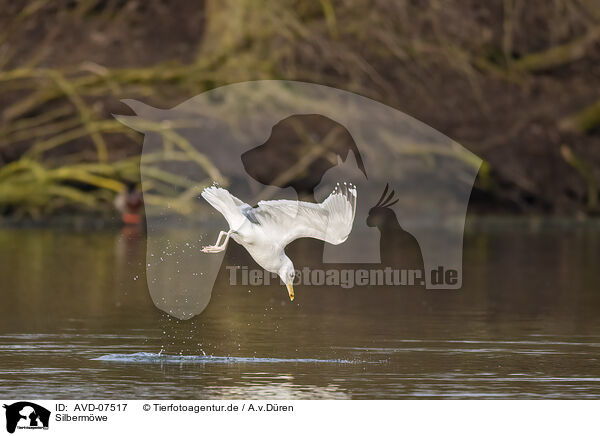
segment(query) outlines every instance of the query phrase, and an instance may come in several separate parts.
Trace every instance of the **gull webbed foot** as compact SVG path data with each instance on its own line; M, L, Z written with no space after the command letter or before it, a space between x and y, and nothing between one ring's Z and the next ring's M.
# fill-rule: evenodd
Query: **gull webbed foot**
M205 253L215 253L223 251L225 247L219 246L206 246L202 248L201 251Z

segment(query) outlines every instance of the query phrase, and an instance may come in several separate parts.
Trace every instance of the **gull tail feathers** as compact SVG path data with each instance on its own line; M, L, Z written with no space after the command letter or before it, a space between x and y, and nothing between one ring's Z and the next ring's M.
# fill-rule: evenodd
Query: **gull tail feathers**
M223 215L232 230L236 230L244 223L245 219L243 215L240 211L236 202L237 199L230 194L227 190L216 186L212 186L205 189L201 194L204 199Z

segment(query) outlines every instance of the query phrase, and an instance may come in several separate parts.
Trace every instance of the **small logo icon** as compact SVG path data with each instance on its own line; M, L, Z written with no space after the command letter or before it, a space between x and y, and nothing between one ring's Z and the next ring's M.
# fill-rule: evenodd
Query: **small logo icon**
M16 429L48 429L50 416L50 411L41 406L31 402L22 401L7 405L2 405L6 410L6 428L9 433L14 433Z

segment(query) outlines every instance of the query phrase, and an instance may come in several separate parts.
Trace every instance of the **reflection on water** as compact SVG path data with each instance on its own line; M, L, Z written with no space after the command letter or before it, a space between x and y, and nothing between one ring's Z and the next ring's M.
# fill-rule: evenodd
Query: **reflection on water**
M152 304L145 281L145 245L143 238L123 237L118 231L70 232L53 229L0 229L0 268L2 304L0 308L0 395L16 398L435 398L591 398L600 395L600 278L596 269L600 259L600 231L597 227L577 225L536 229L505 223L468 230L465 241L463 290L459 291L429 291L405 288L363 287L350 289L298 287L295 301L290 303L282 286L259 287L227 286L227 270L221 272L207 310L199 316L184 322L167 316Z

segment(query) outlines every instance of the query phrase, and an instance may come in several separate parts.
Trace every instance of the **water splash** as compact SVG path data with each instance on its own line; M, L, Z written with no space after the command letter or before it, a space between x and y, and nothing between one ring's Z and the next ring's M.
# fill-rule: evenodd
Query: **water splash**
M155 353L141 352L126 354L107 354L90 360L126 363L201 363L224 364L247 363L321 363L346 364L359 363L354 361L339 359L290 358L271 358L249 357L216 356L206 355L201 356L189 355L173 355L163 354L161 349L161 353Z

